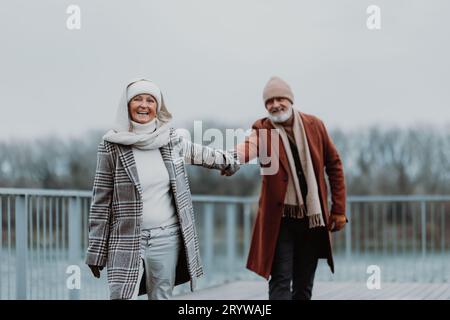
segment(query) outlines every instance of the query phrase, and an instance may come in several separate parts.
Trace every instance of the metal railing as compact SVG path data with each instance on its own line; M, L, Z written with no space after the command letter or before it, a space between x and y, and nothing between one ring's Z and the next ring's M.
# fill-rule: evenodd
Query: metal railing
M0 189L0 299L108 299L108 289L104 270L100 280L93 278L84 262L84 255L88 242L88 219L91 191L74 191L19 189ZM336 263L336 273L332 276L324 262L319 265L316 279L336 281L365 281L367 266L373 264L379 265L386 281L449 281L450 241L449 219L450 209L450 196L350 196L347 201L347 212L350 222L343 231L333 234L333 246ZM244 269L257 207L257 197L193 196L205 275L199 282L199 288L238 279L257 279L258 277ZM81 285L79 290L69 284L77 274L77 267ZM178 292L186 291L188 286L178 286Z
M390 282L448 282L450 278L450 269L449 265L450 257L450 196L426 195L415 195L413 196L352 196L348 198L347 213L350 223L346 226L345 230L334 235L334 250L336 254L336 263L338 272L332 276L328 274L322 279L329 279L359 281L365 281L368 276L366 271L368 266L373 265L379 266L382 272L382 280Z

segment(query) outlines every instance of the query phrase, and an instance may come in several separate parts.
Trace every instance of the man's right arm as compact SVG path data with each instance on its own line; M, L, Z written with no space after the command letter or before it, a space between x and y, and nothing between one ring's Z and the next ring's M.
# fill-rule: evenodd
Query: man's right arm
M255 129L253 129L248 137L246 137L245 141L237 145L235 149L236 149L237 155L240 163L246 163L254 159L258 156L258 131Z
M253 128L249 136L245 138L244 142L236 145L234 149L229 150L229 153L240 163L238 164L243 164L248 162L254 159L258 156L258 131ZM221 175L230 176L234 174L234 172L224 169L226 170L221 170Z

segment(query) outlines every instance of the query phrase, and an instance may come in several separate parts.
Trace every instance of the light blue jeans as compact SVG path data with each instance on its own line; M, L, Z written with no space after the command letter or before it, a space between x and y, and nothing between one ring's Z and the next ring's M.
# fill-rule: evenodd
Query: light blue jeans
M149 300L158 300L169 299L172 295L173 290L175 283L176 268L178 260L178 256L181 243L180 225L177 223L172 225L148 229L142 229L141 240L141 256L138 281L132 299L137 299L139 290L139 286L145 269L146 277L145 281L146 283L147 295Z

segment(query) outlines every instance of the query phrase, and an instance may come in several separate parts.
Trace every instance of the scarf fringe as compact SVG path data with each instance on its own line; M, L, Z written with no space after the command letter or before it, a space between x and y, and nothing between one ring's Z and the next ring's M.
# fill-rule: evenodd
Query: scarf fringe
M307 216L307 212L305 206L303 205L300 206L294 205L285 204L284 207L282 217L286 217L299 219L303 218ZM324 226L324 223L320 213L319 213L309 216L308 216L309 222L309 229L314 228L322 226Z
M282 216L285 217L300 219L304 217L306 214L306 209L303 204L302 206L295 205L284 204L284 207Z
M314 228L322 226L324 226L324 223L322 217L320 213L307 217L309 218L309 229Z

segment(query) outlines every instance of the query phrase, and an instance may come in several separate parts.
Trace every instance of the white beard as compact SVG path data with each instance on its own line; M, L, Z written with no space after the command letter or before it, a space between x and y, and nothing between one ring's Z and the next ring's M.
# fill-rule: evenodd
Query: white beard
M291 117L293 110L293 109L291 106L287 111L281 114L275 115L274 115L269 112L268 113L268 117L275 123L282 123L286 121Z

